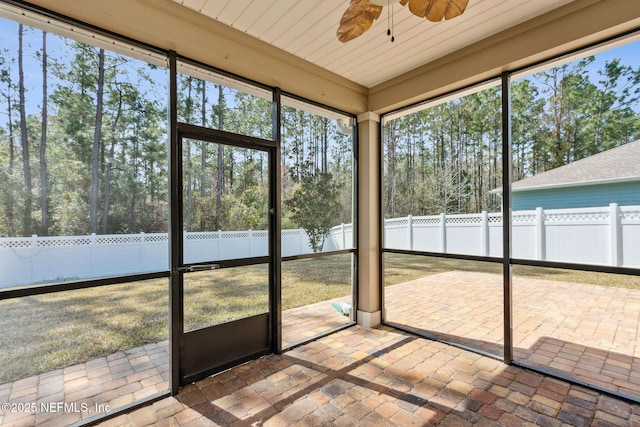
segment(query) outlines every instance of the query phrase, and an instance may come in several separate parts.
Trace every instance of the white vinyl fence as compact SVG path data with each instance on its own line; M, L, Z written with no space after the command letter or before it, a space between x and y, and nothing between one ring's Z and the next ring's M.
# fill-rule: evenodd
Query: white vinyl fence
M14 286L148 272L166 270L169 265L169 242L167 233L147 234L134 234L41 237L37 236L18 238L0 238L0 288ZM264 256L268 255L267 231L242 231L194 232L185 233L184 240L185 262L217 261L238 258ZM308 236L302 229L282 230L282 256L311 253ZM353 247L353 231L350 223L334 227L325 241L323 252Z
M132 235L106 235L12 238L0 238L0 288L4 287L164 270L168 268L168 234L140 234ZM512 215L512 257L516 258L617 266L640 268L640 206L619 206L612 204L606 207L552 210L515 211ZM498 257L502 256L502 214L482 212L478 214L403 217L385 220L385 248ZM185 233L185 262L211 261L267 255L267 232L247 230L241 231ZM311 253L308 237L302 229L282 230L282 256ZM339 250L353 247L353 226L344 224L333 228L324 245L323 251Z
M640 268L640 206L621 206L611 204L605 207L549 210L538 209L531 211L514 211L512 215L512 257L516 258ZM479 214L426 216L385 219L385 248L499 257L503 256L502 214L483 212Z

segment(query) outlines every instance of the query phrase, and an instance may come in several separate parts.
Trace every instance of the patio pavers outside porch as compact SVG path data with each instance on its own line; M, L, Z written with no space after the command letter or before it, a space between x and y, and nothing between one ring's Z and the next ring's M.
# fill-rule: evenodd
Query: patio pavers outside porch
M53 371L0 385L0 403L8 402L16 405L9 411L0 410L0 426L67 426L113 409L117 409L168 390L169 369L168 340L157 344L150 344ZM67 408L56 406L64 403L68 404Z
M640 290L528 278L517 276L512 279L514 361L549 370L557 374L640 399ZM386 316L387 321L426 331L442 339L451 341L503 357L503 283L501 275L474 272L450 271L386 287L385 292Z

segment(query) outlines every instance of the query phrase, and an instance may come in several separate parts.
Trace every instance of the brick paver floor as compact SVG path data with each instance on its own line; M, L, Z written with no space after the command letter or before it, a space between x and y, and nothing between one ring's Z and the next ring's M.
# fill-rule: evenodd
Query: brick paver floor
M176 398L168 398L147 407L105 422L104 426L301 426L472 426L635 426L640 425L640 407L592 391L519 368L505 365L499 361L451 346L421 338L387 327L369 329L355 326L293 349L281 355L269 355L184 387Z
M515 360L534 366L549 368L556 373L640 399L640 290L515 277L513 281L513 336ZM385 293L387 320L429 332L436 336L502 356L503 324L502 277L494 274L456 271L450 271L387 287Z
M351 297L343 297L291 309L283 311L282 316L282 347L285 348L293 344L308 340L350 323L350 318L341 314L332 307L332 303L345 302L349 302Z
M169 364L168 341L152 344L117 353L80 364L0 385L0 403L10 403L9 411L0 408L0 426L67 426L93 416L107 412L109 408L119 408L137 401L168 390Z

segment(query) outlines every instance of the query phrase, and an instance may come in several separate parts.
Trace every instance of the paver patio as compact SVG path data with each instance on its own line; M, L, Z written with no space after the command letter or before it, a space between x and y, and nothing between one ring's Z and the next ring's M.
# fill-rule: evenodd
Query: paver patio
M530 365L548 368L555 373L572 377L584 382L640 399L640 290L526 278L513 277L513 328L514 360ZM387 320L429 332L444 339L502 356L503 324L502 276L486 273L451 271L387 287L385 293Z
M637 426L640 422L640 407L592 391L519 368L505 365L493 359L386 327L369 329L355 326L298 347L281 355L270 355L197 382L182 389L176 398L167 398L150 406L105 422L104 427L153 425L164 426L384 426L519 426L536 425L557 427L566 426Z
M0 385L0 403L9 402L15 404L14 409L9 412L0 411L0 426L67 426L106 411L110 408L116 409L164 391L168 389L169 366L168 341L156 344L152 344L117 353L80 364ZM55 406L60 403L71 404L67 408ZM17 406L21 404L36 405L35 407ZM51 406L43 408L42 404Z
M318 336L345 325L350 322L349 317L341 315L330 305L335 302L350 302L350 297L343 297L286 310L282 314L282 347L284 348L309 339Z
M353 327L296 348L280 356L270 355L183 388L177 398L168 398L130 414L107 421L104 425L253 425L317 424L360 425L523 425L530 423L545 425L601 425L640 426L640 407L586 389L503 364L499 361L386 327L371 329ZM519 278L514 278L514 340L516 360L532 365L546 366L590 383L640 398L640 364L638 342L640 291ZM88 412L33 413L0 413L0 426L65 426L94 415L96 406L108 404L114 409L168 389L168 342L146 346L0 386L0 402L64 402L88 405ZM499 355L502 350L502 281L500 276L482 273L448 272L386 287L387 319L433 333L450 340ZM283 312L283 346L326 332L349 321L324 302Z

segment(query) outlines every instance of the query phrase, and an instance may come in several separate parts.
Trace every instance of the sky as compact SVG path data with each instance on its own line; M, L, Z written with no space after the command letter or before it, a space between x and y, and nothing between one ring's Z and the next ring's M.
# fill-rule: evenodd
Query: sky
M35 53L41 46L42 33L38 30L30 29L25 36L24 40L25 48L25 79L27 87L27 103L28 113L36 111L41 103L41 64ZM636 68L640 67L640 40L614 49L598 53L594 62L588 67L592 82L596 83L600 79L596 71L602 68L606 61L610 61L615 58L622 58L622 62L626 65L630 65ZM0 54L6 58L17 55L18 43L17 30L18 24L0 17ZM64 43L60 37L48 36L48 49L50 57L63 57ZM0 98L0 125L6 124L7 119L6 108L3 104L4 100ZM17 82L17 64L12 64L12 71ZM56 83L54 75L49 77L52 86ZM15 53L7 55L5 50Z

